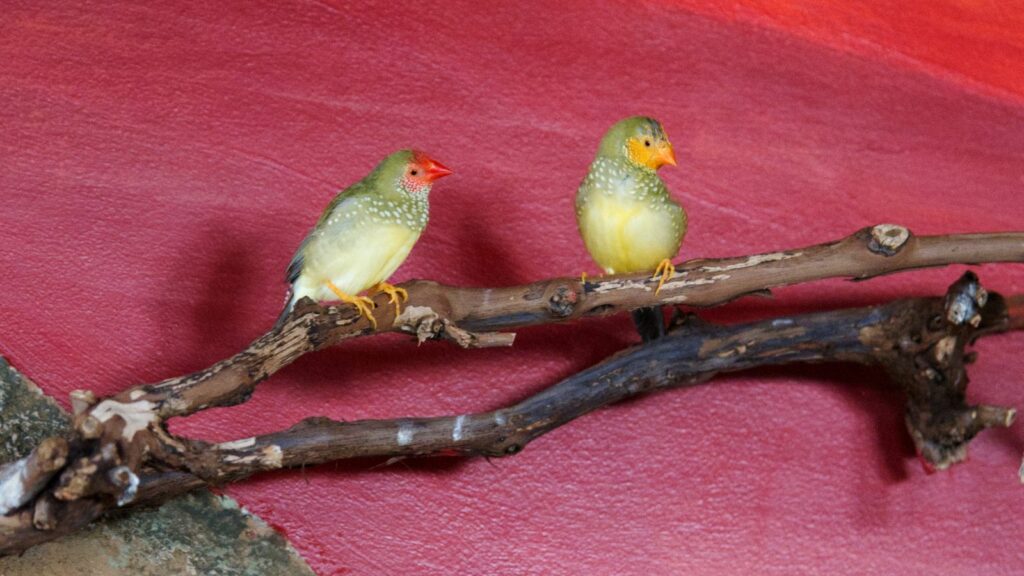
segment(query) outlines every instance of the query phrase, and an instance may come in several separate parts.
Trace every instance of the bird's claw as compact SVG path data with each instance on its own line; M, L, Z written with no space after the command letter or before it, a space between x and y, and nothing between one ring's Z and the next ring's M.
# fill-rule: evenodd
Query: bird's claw
M373 329L377 330L377 322L372 310L377 306L370 298L363 296L352 296L347 294L341 290L332 282L328 281L328 287L342 302L350 304L356 308L360 315L366 318L370 323Z
M392 285L386 282L379 282L374 288L375 293L380 293L382 292L388 295L389 299L389 303L394 305L396 319L400 314L400 302L408 301L408 293L406 289Z
M674 276L675 272L675 268L670 259L665 259L660 262L653 275L652 278L656 278L660 277L655 293L656 297L658 295L664 284L666 282Z

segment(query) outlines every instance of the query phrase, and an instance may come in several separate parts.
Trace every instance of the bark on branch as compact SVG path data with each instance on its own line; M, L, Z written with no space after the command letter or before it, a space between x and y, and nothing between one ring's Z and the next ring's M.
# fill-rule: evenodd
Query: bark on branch
M361 457L390 457L456 453L497 457L518 453L533 439L596 409L642 393L703 383L721 372L745 370L761 366L811 362L849 362L883 366L906 395L907 427L924 461L940 470L964 459L968 441L986 427L1011 425L1015 412L1010 408L968 405L966 399L965 346L979 336L1011 329L1004 299L984 292L973 273L968 273L942 298L918 298L879 306L817 313L733 326L708 325L692 315L662 339L628 349L513 406L491 412L440 417L338 422L323 418L310 418L285 431L222 444L201 446L192 457L193 471L209 482L233 481L259 471Z
M898 271L960 263L1024 262L1024 233L973 234L917 237L901 226L885 224L867 228L839 241L779 252L732 258L692 260L680 265L674 278L656 295L657 280L645 275L613 276L585 282L578 278L556 278L525 285L500 288L468 288L448 286L428 281L413 281L402 284L410 297L398 318L384 295L378 295L376 313L379 330L414 333L420 341L445 337L465 346L510 345L511 335L498 335L494 332L538 324L613 314L658 304L683 304L702 307L718 305L746 295L781 286L837 277L861 280ZM126 404L141 402L152 403L155 414L162 419L190 414L212 406L227 406L245 402L259 383L303 354L340 343L347 339L373 333L369 323L348 306L320 306L308 300L298 304L287 322L255 341L246 350L198 373L128 389L110 400Z
M733 326L715 326L690 315L660 340L628 349L517 404L491 412L440 417L344 422L312 417L282 432L213 445L191 440L175 458L175 470L162 470L170 461L152 461L143 476L136 503L159 502L205 484L232 482L262 471L361 457L398 457L460 454L499 457L519 453L531 440L596 409L643 393L704 383L718 373L803 362L851 362L883 366L906 396L906 424L924 463L941 470L965 458L968 443L981 429L1012 424L1016 412L1011 408L966 403L966 345L979 337L1023 327L998 294L988 294L969 272L944 297L910 299L872 307L807 314ZM45 527L27 522L28 512L12 517L7 534L0 524L0 552L8 553L86 524L115 503L109 498L75 498L65 502L43 497L36 502L36 519L42 508L51 520ZM117 490L94 490L91 495L116 494Z
M872 308L787 318L736 327L712 326L693 319L662 340L628 350L517 405L486 414L345 423L313 418L281 433L216 445L170 436L165 427L166 418L245 401L261 381L305 353L372 332L350 307L323 307L303 300L285 323L260 338L241 353L196 374L130 389L101 401L86 391L73 394L75 432L68 449L68 464L42 482L20 483L34 496L8 507L0 519L0 554L11 553L81 527L109 509L126 503L156 501L208 482L226 482L263 470L361 456L404 456L443 453L503 455L516 453L534 438L596 408L644 392L706 381L718 372L794 362L845 361L882 364L907 394L907 425L922 457L940 469L962 459L968 442L981 428L1011 423L1012 409L967 405L964 346L978 336L1020 327L1020 299L989 298L972 274L953 287L946 299L915 299ZM592 282L561 278L510 288L466 289L419 281L404 284L411 298L397 319L390 306L377 306L378 325L417 335L418 339L448 338L464 346L508 345L512 335L495 332L532 324L609 314L659 303L711 306L772 287L837 276L861 279L907 269L949 264L1024 260L1024 233L915 237L902 227L881 224L836 242L770 254L684 263L659 294L654 293L655 282L643 276L611 277ZM9 475L0 476L0 495L8 488ZM22 462L40 456L39 449Z

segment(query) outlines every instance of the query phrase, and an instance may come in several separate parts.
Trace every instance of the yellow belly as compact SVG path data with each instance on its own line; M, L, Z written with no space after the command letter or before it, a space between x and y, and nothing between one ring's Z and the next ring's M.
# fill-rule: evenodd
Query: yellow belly
M672 213L666 210L657 210L649 204L611 196L594 194L579 217L579 224L584 242L593 259L607 274L653 271L663 259L671 259L678 253L684 230L677 230Z
M337 300L336 295L328 288L327 281L332 282L342 291L350 295L355 295L390 277L406 258L419 236L418 232L402 226L388 225L374 225L342 236L332 235L326 236L311 244L307 249L302 273L294 285L294 301L305 295L319 301Z

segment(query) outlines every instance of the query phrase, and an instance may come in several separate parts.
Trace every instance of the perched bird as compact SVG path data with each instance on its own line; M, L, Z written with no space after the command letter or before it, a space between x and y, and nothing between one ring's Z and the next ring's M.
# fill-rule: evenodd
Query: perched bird
M313 229L301 243L287 270L286 278L290 286L290 292L278 324L283 322L299 299L307 296L316 301L337 300L351 304L376 327L372 299L358 295L372 286L374 293L386 292L399 314L399 300L409 297L405 290L385 282L405 259L427 225L429 212L429 193L434 181L453 172L420 151L402 150L389 155L366 177L338 194L327 206Z
M672 199L657 170L666 164L676 165L674 150L661 124L652 118L639 116L624 119L612 126L601 140L596 157L577 192L575 206L578 225L585 245L595 262L608 274L653 271L654 276L661 276L657 291L675 272L671 259L677 254L687 228L687 215L681 206ZM634 312L634 320L645 342L662 335L665 329L663 316L659 307L641 309Z

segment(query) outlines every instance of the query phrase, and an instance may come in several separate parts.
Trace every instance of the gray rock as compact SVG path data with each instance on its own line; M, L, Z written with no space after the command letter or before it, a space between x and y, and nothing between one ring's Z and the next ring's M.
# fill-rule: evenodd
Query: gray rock
M173 500L156 509L137 509L100 521L78 533L32 548L19 557L0 558L0 576L74 575L87 574L99 576L127 575L148 576L180 575L253 576L308 576L314 574L284 538L257 517L240 508L234 500L201 490ZM0 357L0 463L26 455L41 438L66 433L70 418L57 404Z

